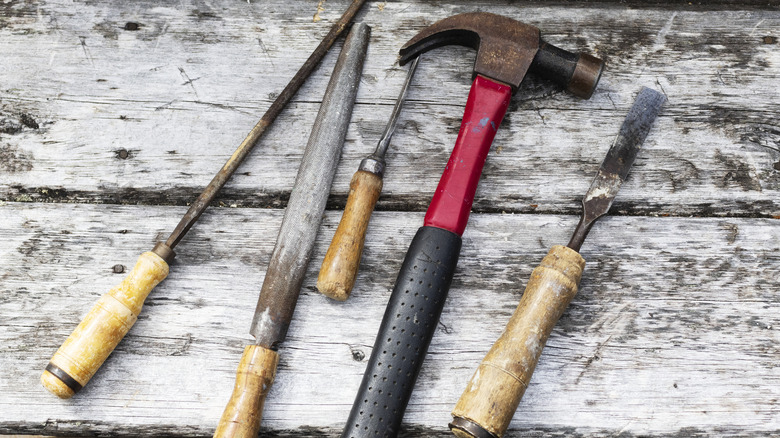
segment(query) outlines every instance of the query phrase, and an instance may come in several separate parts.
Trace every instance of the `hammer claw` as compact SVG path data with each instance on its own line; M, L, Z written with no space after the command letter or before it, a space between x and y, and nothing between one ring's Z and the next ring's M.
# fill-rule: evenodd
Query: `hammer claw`
M582 98L589 98L598 83L603 67L603 61L590 55L573 53L544 42L540 38L540 32L538 28L504 16L482 12L476 12L457 15L443 19L426 28L406 43L400 50L400 65L404 64L420 54L435 48L447 45L461 45L477 50L473 76L479 74L512 87L512 91L516 92L527 73L531 72L561 84L570 92Z

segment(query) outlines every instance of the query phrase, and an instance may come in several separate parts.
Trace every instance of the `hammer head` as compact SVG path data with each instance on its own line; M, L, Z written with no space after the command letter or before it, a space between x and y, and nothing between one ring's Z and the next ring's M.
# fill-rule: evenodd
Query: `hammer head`
M539 29L507 17L483 12L475 12L456 15L441 20L426 28L401 47L399 64L403 65L418 55L434 48L452 44L465 46L478 50L473 73L509 85L515 93L523 79L529 71L559 83L579 97L588 98L592 95L603 69L603 61L587 54L574 54L541 41Z

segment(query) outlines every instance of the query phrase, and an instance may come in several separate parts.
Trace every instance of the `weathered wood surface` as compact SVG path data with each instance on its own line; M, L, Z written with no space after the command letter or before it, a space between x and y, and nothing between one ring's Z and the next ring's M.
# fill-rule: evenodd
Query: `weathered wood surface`
M588 262L579 293L554 330L508 435L638 436L773 435L780 433L780 357L777 274L780 258L780 144L778 114L780 67L780 6L763 2L705 4L447 1L434 2L370 2L359 16L373 27L369 56L330 203L288 340L280 350L279 372L265 407L262 430L277 436L337 436L348 414L394 278L453 144L469 84L473 52L455 47L438 49L421 63L390 150L384 191L370 227L356 290L346 303L337 303L312 290L318 268L340 216L352 174L379 137L405 73L394 64L398 47L424 26L454 13L486 9L537 24L551 43L592 52L607 59L608 69L592 100L577 100L537 79L515 96L486 165L450 297L405 419L405 436L445 436L450 412L468 380L516 306L530 272L552 245L566 242L577 220L579 202L641 84L663 90L670 99L609 216L597 225L581 252ZM346 6L347 0L328 0L315 23L316 1L188 2L3 2L0 14L0 330L0 433L210 436L229 397L263 275L303 149L337 53L332 52L219 197L225 208L210 209L181 244L169 277L152 294L136 325L82 394L61 402L38 385L38 378L47 361L97 298L121 280L140 253L168 235L189 203L208 182Z
M513 431L541 430L575 434L734 434L780 431L780 376L777 371L780 319L775 275L780 258L780 228L774 219L729 219L608 217L595 228L583 251L587 264L579 293L554 330L512 426ZM153 293L135 326L82 393L64 402L41 389L37 378L49 357L97 297L121 279L114 265L131 266L140 250L152 244L156 236L174 225L182 207L143 207L146 218L139 220L135 206L7 204L0 211L4 245L0 258L4 267L0 338L3 378L0 382L0 432L209 435L213 431L232 390L239 357L249 339L248 328L275 234L282 217L282 210L218 209L203 217L165 281ZM394 278L422 213L378 212L369 229L364 265L353 294L346 303L332 301L313 290L317 269L311 265L288 340L281 349L276 381L265 405L264 428L283 434L336 435L351 406ZM411 431L444 432L450 412L475 369L514 311L529 274L553 244L566 241L577 220L571 216L476 214L465 235L461 261L437 332L405 420ZM321 261L338 220L338 212L327 213L314 257Z
M480 9L517 17L541 27L547 40L566 48L592 51L606 59L609 68L592 100L577 100L538 80L515 97L497 138L475 201L476 210L497 211L572 213L641 84L661 88L670 99L653 146L640 156L630 184L621 194L617 208L651 214L772 216L780 214L780 173L772 167L780 158L777 119L780 12L778 8L738 10L703 10L662 7L632 8L613 4L513 5L466 1L449 3L404 2L370 3L360 16L374 28L369 55L340 169L334 183L335 200L343 206L351 176L360 158L375 146L405 72L394 65L398 48L426 24L455 13ZM4 67L0 73L3 126L1 196L13 200L187 204L203 188L325 33L328 25L311 22L316 5L303 2L288 12L284 2L179 3L137 2L125 6L107 1L81 5L57 1L43 4L4 3L0 45ZM411 88L408 103L389 154L384 193L379 209L423 209L451 150L468 89L473 57L470 50L451 46L426 57ZM225 203L254 206L285 199L290 190L302 149L288 140L306 139L336 56L331 52L323 68L314 75L222 196ZM347 3L330 1L319 17L335 21ZM138 23L138 31L123 30L127 22ZM654 188L650 198L643 187Z

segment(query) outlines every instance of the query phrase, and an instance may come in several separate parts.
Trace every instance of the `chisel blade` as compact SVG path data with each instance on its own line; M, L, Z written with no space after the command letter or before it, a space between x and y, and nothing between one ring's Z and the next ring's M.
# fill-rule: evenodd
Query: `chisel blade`
M583 200L583 205L589 216L600 216L607 213L622 184L625 180L641 146L645 140L654 121L657 117L663 104L666 100L663 94L644 86L638 95L634 104L625 119L618 134L601 165L599 170Z
M583 208L582 218L570 242L567 246L578 251L593 222L608 212L622 184L625 180L634 162L638 152L645 140L666 99L663 94L644 86L637 96L634 104L625 118L620 130L601 165L597 174L582 201Z

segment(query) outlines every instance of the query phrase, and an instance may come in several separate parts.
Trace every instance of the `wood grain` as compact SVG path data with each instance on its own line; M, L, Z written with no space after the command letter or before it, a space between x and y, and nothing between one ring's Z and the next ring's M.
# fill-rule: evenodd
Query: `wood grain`
M552 245L566 242L577 221L579 202L641 84L663 90L670 99L609 216L598 223L582 250L589 263L579 291L555 328L506 436L638 437L780 436L779 330L777 273L780 263L780 138L776 102L780 101L780 7L765 1L686 3L656 1L408 1L368 3L360 16L374 31L352 121L313 258L321 261L345 204L353 172L381 135L406 72L395 65L398 47L425 26L454 13L481 10L507 15L539 27L550 44L603 56L608 67L592 100L580 101L537 78L529 78L514 98L486 163L451 292L405 418L403 437L445 437L451 412L463 388L516 307L532 268ZM209 210L181 244L170 277L150 296L139 320L81 396L64 402L43 391L38 381L40 370L103 290L109 290L129 271L138 254L164 238L344 9L349 0L327 0L315 23L316 2L95 1L0 2L0 268L0 433L135 436L211 436L235 382L235 359L252 340L246 331L305 143L337 54L331 52ZM264 434L280 437L338 437L351 405L399 265L451 152L468 90L474 53L469 48L439 47L422 61L388 153L384 189L368 231L356 295L341 304L314 292L317 262L311 265L264 412Z
M236 375L236 380L232 395L223 413L213 437L236 438L256 438L260 429L262 416L266 397L273 383L279 359L279 355L275 351L255 345L251 345L246 347L241 357Z
M772 167L780 160L778 126L773 102L780 100L778 87L780 10L775 6L692 7L685 5L626 6L609 3L395 2L369 4L359 17L375 29L341 165L334 181L332 207L344 205L353 171L379 138L406 72L395 65L398 48L427 24L455 13L480 9L519 18L539 27L548 41L566 49L592 52L606 59L607 69L598 90L589 101L574 98L542 80L530 78L513 100L490 155L474 203L475 211L572 214L641 85L653 86L668 95L669 103L614 208L626 214L771 217L780 214L780 173ZM94 2L73 8L72 3L52 1L38 7L13 4L3 24L0 108L11 130L0 146L10 169L0 173L0 196L3 200L181 205L193 201L310 52L348 2L330 0L318 23L311 22L315 5L302 5L294 15L278 1L207 4L186 1L177 4ZM380 209L424 211L453 146L470 82L474 51L448 46L427 55L413 84L391 148ZM288 195L305 145L290 138L306 139L336 57L331 53L218 198L224 205L282 207ZM126 22L138 23L138 31L124 30ZM556 179L555 190L544 183Z
M771 435L780 429L780 378L775 371L780 342L776 269L780 260L780 221L757 218L667 218L607 216L593 229L581 253L590 261L579 292L556 325L507 435L566 433L573 436L612 435L644 436ZM149 298L137 323L80 396L64 404L38 386L39 371L95 298L93 290L110 287L122 274L115 273L177 222L183 207L145 207L143 220L135 206L6 203L0 210L0 263L5 268L0 286L0 323L0 369L13 378L0 378L0 432L11 433L211 436L234 387L236 361L251 339L247 332L283 210L217 208L208 211L181 246L169 276ZM265 405L263 423L267 433L283 436L338 436L354 399L393 282L410 241L423 218L423 213L376 212L368 230L363 267L357 277L362 291L344 303L331 301L314 290L317 263L311 264L286 342L281 345L277 377ZM512 315L533 268L553 244L566 242L577 222L576 216L474 214L466 231L458 270L405 418L404 436L445 436L451 412L466 383ZM341 214L327 211L312 259L321 261Z
M501 335L495 342L471 378L452 412L453 418L466 420L477 425L494 436L503 437L529 383L552 329L576 294L586 261L575 251L564 246L555 245L532 272L519 304ZM453 428L453 433L462 438L474 436L458 428Z
M358 171L353 176L347 202L341 219L328 249L323 260L318 276L316 287L322 294L339 301L345 301L349 296L353 288L358 271L365 241L365 234L373 211L382 189L382 178L374 173L363 171Z

